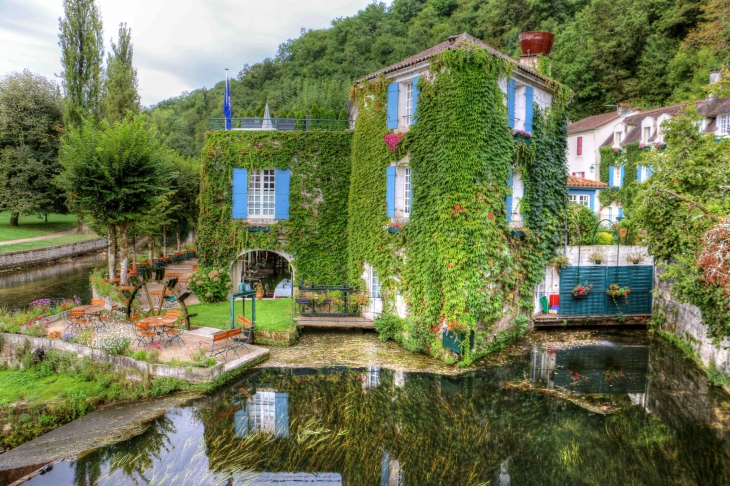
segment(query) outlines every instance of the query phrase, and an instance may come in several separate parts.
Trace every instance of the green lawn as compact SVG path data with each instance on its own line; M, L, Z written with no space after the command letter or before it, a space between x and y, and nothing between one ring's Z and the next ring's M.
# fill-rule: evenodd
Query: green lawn
M48 214L48 223L43 219L36 216L19 216L19 227L9 227L10 212L0 212L0 241L8 241L18 239L30 238L47 234L69 230L75 228L77 223L77 216L73 214L66 215L52 214Z
M20 370L0 369L0 406L10 404L22 400L33 402L44 402L58 398L70 397L82 393L87 396L94 396L99 393L100 385L95 381L86 381L82 375L73 376L66 374L56 374L40 378L35 374Z
M256 328L271 332L288 331L293 327L292 316L292 299L277 299L275 300L260 300L256 302ZM188 306L188 312L199 314L190 320L193 325L224 329L229 327L230 315L230 303L227 301L213 304L200 304ZM246 299L246 317L251 319L251 299ZM241 302L236 300L236 316L241 313Z
M9 252L33 249L50 247L89 240L99 237L95 234L77 234L72 234L41 240L15 244L0 246L0 253L5 253Z

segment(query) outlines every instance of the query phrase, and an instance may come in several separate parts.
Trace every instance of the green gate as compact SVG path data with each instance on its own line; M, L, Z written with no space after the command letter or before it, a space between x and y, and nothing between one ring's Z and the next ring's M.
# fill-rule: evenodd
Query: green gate
M570 316L591 316L625 314L652 314L653 266L646 266L632 265L606 267L600 266L578 267L569 267L562 270L560 274L560 305L559 315ZM617 283L621 287L628 286L632 291L628 298L618 297L614 299L606 294L609 284ZM572 290L577 284L594 284L587 298L577 299L573 297Z

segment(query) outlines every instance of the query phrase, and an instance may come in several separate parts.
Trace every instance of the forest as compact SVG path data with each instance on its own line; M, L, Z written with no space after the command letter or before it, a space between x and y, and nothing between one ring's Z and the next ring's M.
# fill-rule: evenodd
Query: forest
M519 56L519 33L530 30L547 30L557 35L552 53L551 76L569 87L576 93L568 109L572 120L609 111L621 101L644 109L706 96L705 88L710 70L730 63L730 2L722 0L395 0L390 4L374 2L353 16L334 19L328 29L302 30L300 37L281 43L275 56L241 68L231 85L233 117L262 116L266 102L270 105L272 116L292 116L304 112L315 118L342 114L347 105L351 83L360 77L426 49L457 33L468 32L514 58ZM161 102L151 108L152 118L170 147L187 156L198 156L211 117L221 117L224 81L211 88L201 88Z

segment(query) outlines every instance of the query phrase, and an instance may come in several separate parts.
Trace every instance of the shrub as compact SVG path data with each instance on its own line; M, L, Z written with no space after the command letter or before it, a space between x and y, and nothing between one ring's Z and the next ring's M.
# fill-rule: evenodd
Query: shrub
M599 223L599 218L590 208L580 204L570 203L568 206L568 217L569 221L568 228L569 245L578 245L579 241L584 245L589 244L595 230ZM580 231L580 240L578 237L578 228Z
M595 245L615 245L615 238L613 234L609 232L603 231L597 234L595 238Z
M197 295L199 300L204 303L211 303L223 301L227 298L230 288L230 276L225 269L204 268L188 275L188 288Z

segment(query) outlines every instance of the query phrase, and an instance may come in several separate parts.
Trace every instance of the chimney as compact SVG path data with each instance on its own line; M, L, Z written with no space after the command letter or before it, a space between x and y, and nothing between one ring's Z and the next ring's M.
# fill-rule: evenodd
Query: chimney
M555 36L551 32L529 31L520 34L519 37L522 53L519 62L521 66L537 71L539 67L538 59L538 55L549 56Z
M631 109L630 103L624 102L623 103L619 103L617 106L617 113L621 116L625 116L632 112L632 107Z
M719 82L722 76L721 70L718 69L714 69L710 71L709 80L709 84L711 85L716 83Z
M459 37L457 36L451 36L449 37L448 38L449 44L453 45L457 39Z

